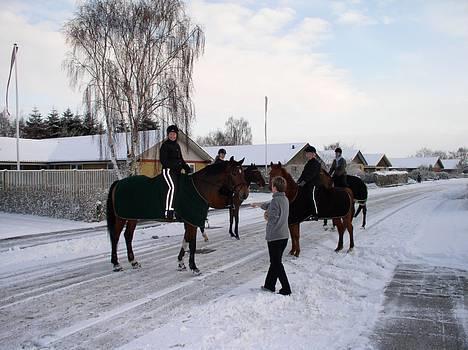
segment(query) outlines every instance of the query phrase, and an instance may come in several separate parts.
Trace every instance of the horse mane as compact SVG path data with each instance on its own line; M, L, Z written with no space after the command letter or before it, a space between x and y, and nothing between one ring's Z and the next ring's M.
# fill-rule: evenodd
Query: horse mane
M224 162L220 162L212 164L209 165L200 170L200 172L205 174L209 176L218 175L224 172L228 166L229 161L222 161Z
M333 187L333 181L331 176L328 172L327 170L322 167L321 166L320 177L325 177L325 178L328 182L329 183L325 183L325 182L321 180L322 185L327 189L329 189Z

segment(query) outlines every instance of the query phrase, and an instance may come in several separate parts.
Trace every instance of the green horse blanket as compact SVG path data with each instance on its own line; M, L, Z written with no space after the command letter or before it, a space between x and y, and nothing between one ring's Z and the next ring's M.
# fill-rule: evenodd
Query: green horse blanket
M115 211L118 217L129 219L143 219L164 220L165 204L168 187L162 176L162 174L154 178L145 176L133 176L120 180L115 187L114 198ZM174 207L178 218L194 226L200 227L204 227L209 207L206 201L200 196L193 183L192 177L181 173L174 198Z

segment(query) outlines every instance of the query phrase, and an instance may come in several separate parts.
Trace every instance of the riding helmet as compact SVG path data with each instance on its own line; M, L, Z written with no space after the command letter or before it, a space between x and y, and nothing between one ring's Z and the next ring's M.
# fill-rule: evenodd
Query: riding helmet
M342 154L342 149L339 147L338 146L335 150L335 153L339 153Z
M178 133L179 131L178 127L175 125L171 125L169 126L168 126L167 130L167 134L170 134L168 133L173 132Z
M315 147L314 147L310 145L308 145L304 150L304 152L307 152L316 153L316 151Z

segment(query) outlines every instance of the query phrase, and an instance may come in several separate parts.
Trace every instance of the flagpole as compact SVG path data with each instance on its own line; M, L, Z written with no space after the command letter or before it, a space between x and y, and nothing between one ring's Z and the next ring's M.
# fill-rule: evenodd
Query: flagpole
M267 166L268 168L267 159L268 159L267 156L267 112L268 98L269 97L265 96L265 128L264 132L265 136L265 177L267 177L268 173Z
M20 170L20 161L19 142L19 111L18 90L18 86L17 65L17 55L18 47L16 43L14 44L15 56L15 75L16 95L16 140L17 160L17 170Z

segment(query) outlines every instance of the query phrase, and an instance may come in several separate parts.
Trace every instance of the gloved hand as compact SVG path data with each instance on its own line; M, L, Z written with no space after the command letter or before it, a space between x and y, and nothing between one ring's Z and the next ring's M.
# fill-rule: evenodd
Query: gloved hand
M190 174L192 171L190 167L190 165L189 167L186 163L184 166L184 169L186 174Z
M304 187L306 185L306 181L305 180L301 180L303 181L298 182L298 186L300 187Z

